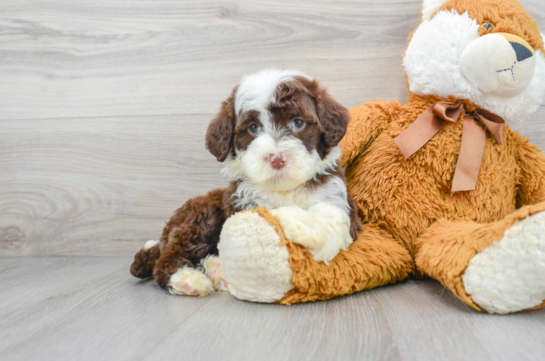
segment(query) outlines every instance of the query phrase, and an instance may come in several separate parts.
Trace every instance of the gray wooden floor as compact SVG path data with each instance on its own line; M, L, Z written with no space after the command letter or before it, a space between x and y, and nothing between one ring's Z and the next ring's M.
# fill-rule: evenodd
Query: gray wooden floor
M150 281L140 281L126 276L130 259L125 257L71 257L15 258L0 258L0 360L308 360L479 360L534 361L543 360L545 355L545 310L502 316L476 313L458 301L447 291L431 280L411 281L324 302L288 306L256 304L237 300L226 294L214 294L205 298L190 298L170 295Z
M408 35L417 24L422 0L272 0L199 1L195 0L0 0L0 360L25 360L286 359L431 360L545 360L545 310L506 316L494 316L474 313L433 281L412 281L325 302L290 306L262 305L238 301L228 295L217 294L201 299L171 296L151 282L134 280L127 271L133 254L146 240L157 238L166 218L188 198L226 184L219 174L221 167L204 149L204 132L220 103L243 75L266 67L298 68L320 80L347 108L375 98L407 100L401 60ZM545 148L545 106L541 106L533 119L517 128ZM522 0L545 31L545 7L542 0Z

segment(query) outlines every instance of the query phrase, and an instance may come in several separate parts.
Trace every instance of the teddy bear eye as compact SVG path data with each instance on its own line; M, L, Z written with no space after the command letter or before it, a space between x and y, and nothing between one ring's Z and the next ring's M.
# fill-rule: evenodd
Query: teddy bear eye
M483 23L482 25L486 30L490 30L489 31L494 29L495 27L496 26L490 23Z

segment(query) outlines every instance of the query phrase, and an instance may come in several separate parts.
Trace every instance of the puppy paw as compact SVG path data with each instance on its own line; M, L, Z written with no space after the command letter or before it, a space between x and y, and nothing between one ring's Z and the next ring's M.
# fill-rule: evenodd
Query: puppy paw
M216 256L208 255L202 262L202 267L205 275L208 276L212 283L215 290L228 293L228 282L225 280L222 267L221 266L221 260Z
M318 220L310 213L298 207L281 207L271 211L273 215L280 223L286 237L295 243L305 246L313 254L314 258L318 263L322 261L328 264L335 257L339 250L327 229L322 222Z
M310 253L314 256L314 260L318 262L323 262L328 265L330 265L330 263L336 256L340 251L339 247L334 246L333 247L331 243L327 243L322 247L311 249L309 248Z
M320 224L317 224L316 219L306 211L297 207L282 207L271 210L272 215L276 218L282 227L283 230L286 237L296 243L312 249L321 248L328 241L325 237L325 233Z
M302 245L308 248L317 262L323 261L327 264L342 250L346 250L352 243L352 238L350 234L350 220L347 213L338 207L334 205L326 203L319 203L306 210L296 207L281 207L270 211L273 215L280 223L287 238L298 244Z
M197 269L187 267L183 267L171 276L167 286L167 288L171 294L193 296L198 296L202 297L207 295L215 289L212 282L207 276Z
M353 239L350 233L350 227L351 223L347 212L344 211L338 207L327 203L318 203L308 209L308 213L315 217L318 223L320 223L327 234L329 246L338 253L341 249L346 251L353 242Z

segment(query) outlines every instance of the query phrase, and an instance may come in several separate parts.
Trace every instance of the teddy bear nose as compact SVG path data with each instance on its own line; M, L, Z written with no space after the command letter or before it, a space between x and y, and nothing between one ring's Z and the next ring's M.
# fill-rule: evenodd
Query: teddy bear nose
M494 36L500 35L507 40L515 52L517 58L517 62L521 62L526 59L531 58L535 53L533 48L527 41L520 37L516 35L509 33L500 32L496 33L492 33L488 35L496 35Z
M517 61L520 62L524 60L533 56L533 53L525 46L519 43L511 41L510 43L513 48L515 51L517 57Z
M270 154L269 156L269 160L272 168L275 169L279 170L285 167L285 166L287 162L286 156L284 154L280 153L281 154Z

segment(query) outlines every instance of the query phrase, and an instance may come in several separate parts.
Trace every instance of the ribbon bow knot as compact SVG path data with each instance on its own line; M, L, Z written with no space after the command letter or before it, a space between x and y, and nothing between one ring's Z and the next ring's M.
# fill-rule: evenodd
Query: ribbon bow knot
M483 109L478 109L464 115L460 152L455 171L451 191L453 192L474 190L476 185L484 150L486 138L486 130L478 124L477 120L483 123L493 136L499 145L503 145L503 128L506 122L500 117ZM394 139L406 160L427 143L447 122L455 124L464 109L463 103L456 103L444 101L440 101L427 109L403 132Z

